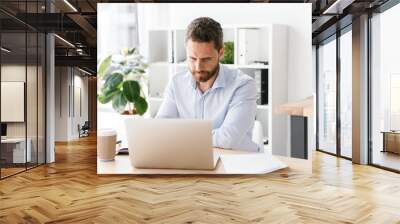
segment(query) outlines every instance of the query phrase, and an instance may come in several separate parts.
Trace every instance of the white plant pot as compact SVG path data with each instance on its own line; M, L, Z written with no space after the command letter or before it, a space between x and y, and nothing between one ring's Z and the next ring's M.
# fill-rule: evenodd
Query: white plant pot
M123 115L119 113L114 110L109 106L110 107L102 110L98 110L98 129L109 128L114 129L117 133L117 141L121 140L121 144L120 146L124 148L128 146L126 137L126 133L125 120L128 119L135 119L150 118L150 114L149 109L143 116L137 115Z
M124 121L131 119L143 119L145 118L139 115L120 115L121 117L119 125L119 130L117 130L119 136L118 140L122 140L121 145L122 148L127 148L128 146L126 131L127 132L126 122Z

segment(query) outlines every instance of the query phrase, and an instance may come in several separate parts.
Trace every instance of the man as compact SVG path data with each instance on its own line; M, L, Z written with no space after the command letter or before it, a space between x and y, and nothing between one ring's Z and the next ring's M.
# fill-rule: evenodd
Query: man
M259 151L258 145L252 141L252 131L254 123L256 111L256 85L253 79L239 70L235 69L230 69L223 65L219 64L219 60L223 58L224 54L222 29L219 23L212 19L207 17L201 17L192 21L189 25L187 29L185 41L187 58L189 71L175 75L166 87L165 98L160 108L156 117L161 118L211 119L213 124L213 146L218 148L235 149L251 151Z

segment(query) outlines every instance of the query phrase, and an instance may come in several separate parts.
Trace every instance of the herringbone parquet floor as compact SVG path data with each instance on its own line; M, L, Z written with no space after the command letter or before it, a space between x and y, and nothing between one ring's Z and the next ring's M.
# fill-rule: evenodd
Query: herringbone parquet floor
M157 176L113 176L101 177L96 175L96 145L94 136L68 144L58 144L56 150L56 163L40 167L7 179L0 181L0 223L212 223L386 223L400 223L400 175L372 167L355 165L348 161L320 153L314 154L313 175L300 174L285 170L270 174L258 176Z

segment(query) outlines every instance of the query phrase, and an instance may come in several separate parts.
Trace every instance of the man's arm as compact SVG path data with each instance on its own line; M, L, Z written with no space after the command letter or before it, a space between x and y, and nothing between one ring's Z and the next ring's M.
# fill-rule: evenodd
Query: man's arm
M257 97L256 86L254 79L250 79L237 89L232 98L232 100L229 106L227 114L224 121L220 128L213 130L213 143L214 147L223 148L238 149L237 145L238 146L242 141L248 131L253 127L256 114L256 101Z
M171 79L168 84L165 90L164 95L164 99L157 113L156 118L177 118L180 116L179 115L176 104L173 83L173 79Z

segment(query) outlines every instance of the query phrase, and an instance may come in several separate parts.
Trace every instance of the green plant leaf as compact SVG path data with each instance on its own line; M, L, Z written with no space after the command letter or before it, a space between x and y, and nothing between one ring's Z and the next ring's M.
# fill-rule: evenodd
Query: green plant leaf
M226 42L224 42L224 56L220 61L220 63L225 64L233 64L234 58L234 43L230 41Z
M131 68L127 68L122 71L124 75L127 75L132 72L133 69Z
M136 49L134 48L128 50L128 54L130 55L134 53Z
M98 74L99 77L102 78L107 70L111 64L111 55L107 57L100 63L97 74Z
M141 62L138 66L139 69L143 69L143 70L149 67L148 66L148 65L142 62L142 64Z
M123 81L123 75L120 73L116 72L111 74L106 77L105 82L103 86L104 89L113 89L117 88L119 84Z
M138 68L136 68L135 71L135 73L141 73L139 74L145 73L145 70Z
M123 112L127 103L127 101L122 92L119 92L113 96L112 99L112 105L113 109L119 112Z
M116 94L121 93L120 89L118 88L114 88L116 89L102 89L100 95L98 95L98 99L100 103L105 104L111 101Z
M121 90L117 88L113 89L106 89L102 91L104 92L102 92L105 97L107 98L111 98L115 95L122 92L121 91Z
M98 95L98 101L103 104L104 104L108 103L111 99L111 96L110 98L106 98L106 96L102 95Z
M122 87L123 85L123 94L128 101L131 102L135 102L135 101L139 96L140 98L140 86L138 82L133 80L126 80L128 81L124 81Z
M139 115L143 115L147 110L148 109L148 105L147 101L142 97L140 96L135 100L134 104L136 111Z

